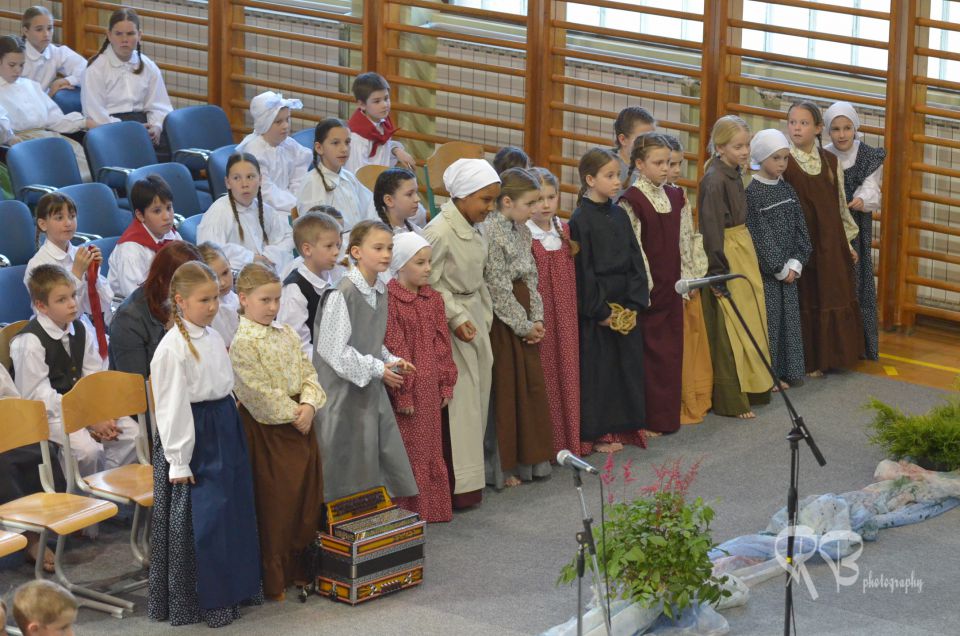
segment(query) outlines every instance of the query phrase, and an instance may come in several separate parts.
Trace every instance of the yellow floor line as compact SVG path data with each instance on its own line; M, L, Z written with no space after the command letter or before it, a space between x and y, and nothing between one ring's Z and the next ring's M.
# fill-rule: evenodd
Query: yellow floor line
M897 376L899 375L896 367L889 365L883 365L883 369L888 376Z
M893 355L880 353L879 357L887 359L911 364L958 374L960 374L960 368L956 368L938 364L920 361Z

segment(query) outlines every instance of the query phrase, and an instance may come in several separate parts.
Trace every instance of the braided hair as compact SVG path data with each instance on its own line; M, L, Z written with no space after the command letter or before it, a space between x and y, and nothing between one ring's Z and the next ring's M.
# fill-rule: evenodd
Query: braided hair
M670 143L663 134L653 132L640 134L635 140L631 152L630 165L623 187L628 188L632 183L632 177L636 169L636 161L645 161L651 151L655 149L662 148L672 149Z
M235 152L228 158L226 166L226 172L228 179L231 170L237 163L248 163L254 166L258 175L261 174L260 164L254 155L244 152ZM263 199L262 196L262 188L258 187L257 195L258 215L258 219L265 245L269 244L269 237L265 228ZM242 224L240 223L239 214L232 191L228 187L227 194L238 230L241 241L245 240L245 235Z
M314 145L313 152L313 167L319 176L326 192L332 192L336 186L327 183L320 166L321 160L316 148L317 144L323 144L332 129L339 128L348 128L347 124L342 120L334 117L330 117L323 120L318 123L315 129Z
M373 195L374 206L380 219L387 225L393 227L385 201L386 196L393 196L404 182L411 180L416 180L416 175L410 170L403 168L391 168L381 173L376 180ZM403 222L408 231L413 231L414 228L407 218Z
M139 16L134 9L124 7L113 12L110 17L108 24L108 34L115 25L121 22L129 21L136 26L138 33L141 32L141 25ZM144 64L140 40L138 40L136 51L138 55L138 67L132 72L138 75L142 73L144 69ZM109 37L106 37L100 48L96 54L88 60L87 66L92 65L97 58L104 53L110 44Z
M176 302L176 297L186 298L197 285L208 282L217 284L217 276L206 264L200 261L188 261L179 266L171 279L169 297L175 325L186 342L191 353L195 359L199 361L199 355L188 333L179 307Z

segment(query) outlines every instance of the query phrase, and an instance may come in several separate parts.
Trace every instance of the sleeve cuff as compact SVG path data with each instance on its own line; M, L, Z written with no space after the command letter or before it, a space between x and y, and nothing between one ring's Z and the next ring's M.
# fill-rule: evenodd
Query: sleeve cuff
M790 269L789 262L784 265L782 269L778 272L773 275L776 279L781 281L786 279L789 274Z
M796 259L789 259L787 262L786 267L795 272L796 272L797 276L801 276L803 265Z
M169 478L172 479L191 477L194 476L189 466L190 465L184 465L170 464L169 471Z
M374 359L374 377L379 378L383 378L385 372L386 366L384 362L378 359Z

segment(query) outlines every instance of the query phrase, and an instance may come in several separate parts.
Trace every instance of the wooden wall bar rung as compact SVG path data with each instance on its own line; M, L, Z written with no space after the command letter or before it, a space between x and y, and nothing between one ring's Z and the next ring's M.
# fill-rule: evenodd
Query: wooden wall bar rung
M648 6L635 4L630 4L613 0L590 0L587 2L576 2L576 4L588 4L592 6L632 12L641 12L646 15L672 18L697 22L703 22L703 15L671 9L665 9L652 6Z
M208 22L206 18L197 16L148 9L137 7L136 10L139 16L171 21L202 26L206 26ZM81 3L84 8L95 9L112 12L117 9L118 4L94 0L85 0Z
M912 140L919 143L957 149L960 149L960 140L954 140L917 134L912 136Z
M960 293L960 284L918 276L908 275L906 279L907 284L927 287L955 293Z
M496 47L520 50L525 50L525 42L499 38L495 38L443 30L401 24L392 22L387 22L384 27L391 30L424 36L429 38L459 40Z
M955 323L960 322L960 312L956 311L912 303L906 303L903 308L914 313Z
M475 62L475 61L424 54L395 48L386 49L387 55L395 58L425 62L437 65L444 65L483 71L493 73L521 77L525 77L525 70L521 68L516 68Z
M551 107L564 112L569 112L611 119L615 119L615 115L603 110L578 106L564 102L554 101L550 103ZM658 127L687 132L693 134L699 133L699 129L696 125L665 120L658 120Z
M363 48L360 44L344 40L337 40L293 32L243 24L232 27L236 30L240 32L308 43L346 49L355 51L359 51Z
M889 13L859 8L831 5L821 2L813 2L801 0L763 0L768 4L798 8L805 8L821 12L825 12L855 16L872 18L886 21L890 18Z
M888 76L885 71L866 67L852 67L848 65L806 58L798 57L731 46L727 51L732 55L758 59L771 62L848 74L854 76L864 76L884 79Z
M606 93L613 93L641 98L693 106L699 105L701 99L671 93L612 86L606 83L554 74L551 79L556 83L597 90ZM604 116L617 116L607 111Z
M960 61L960 53L951 52L938 49L934 49L923 47L917 47L916 52L917 55L921 56L945 59L955 61ZM955 25L959 27L960 25Z
M342 101L350 102L354 101L354 97L350 94L315 89L299 85L275 81L242 74L231 74L230 79L236 82L245 83L249 85L264 87L292 93L303 93L308 95ZM246 102L247 106L250 102Z
M236 57L244 59L251 59L261 61L273 62L296 68L301 68L321 71L338 74L349 75L356 75L360 72L356 70L348 67L331 65L299 59L293 59L261 53L244 49L234 48L230 48L230 54Z
M650 45L657 45L679 49L700 51L702 45L692 41L659 36L609 28L555 20L550 24L554 27L577 33L588 33L610 39L640 42Z
M960 179L960 170L927 164L922 162L914 162L910 164L910 169L920 172L931 174L935 174Z
M362 18L346 14L313 9L291 3L270 2L263 0L229 0L236 6L258 9L275 12L279 12L345 24L362 25Z
M912 220L908 222L908 227L957 237L960 237L960 227L956 227L942 224L918 220Z
M563 47L555 47L550 50L551 54L577 59L587 60L646 71L655 71L670 75L700 78L700 70L685 66L663 64L634 57L592 53L580 50Z
M792 36L852 45L870 48L887 49L887 43L879 41L849 36L838 35L822 32L766 24L736 19L731 19L728 24L731 27Z
M729 75L726 80L734 84L779 90L787 89L797 93L803 93L812 96L835 100L851 101L861 104L882 107L886 105L886 100L882 98L860 94L851 94L840 91L824 89L768 80L740 75Z
M487 126L499 127L514 130L523 130L524 127L522 123L512 122L488 117L478 116L432 108L422 107L409 104L396 104L391 109L400 112L407 112L421 114L436 118L441 118L477 124Z
M956 255L937 252L919 249L907 249L907 255L910 256L929 260L939 262L947 263L960 266L960 256Z
M426 0L403 0L403 5L410 7L418 7L441 13L471 17L490 21L523 25L526 23L526 16L517 14L449 4L440 4Z
M439 83L398 76L386 76L387 81L392 84L412 86L437 91L448 91L453 92L450 86ZM524 97L495 93L470 89L457 88L455 92L465 95L496 101L502 101L517 104L524 104Z

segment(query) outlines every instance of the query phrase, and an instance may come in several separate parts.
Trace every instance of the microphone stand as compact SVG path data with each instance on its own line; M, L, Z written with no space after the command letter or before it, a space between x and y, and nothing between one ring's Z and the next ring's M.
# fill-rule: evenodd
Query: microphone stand
M791 467L787 501L788 527L790 531L787 537L787 553L786 562L790 567L794 567L794 529L796 528L798 513L799 451L799 440L804 440L818 463L821 467L826 465L826 461L809 431L802 417L798 414L754 336L750 330L725 284L721 284L711 287L728 301L758 354L773 382L773 386L780 388L778 392L783 399L792 424L792 428L786 438L790 444ZM790 636L793 619L793 571L786 570L784 636Z
M606 594L601 584L596 548L592 528L593 519L588 514L584 496L581 472L578 468L573 468L574 483L579 496L581 507L583 529L577 533L578 550L576 563L577 577L577 636L583 636L583 598L582 585L585 572L585 555L589 552L594 572L593 579L598 592L599 603L607 635L612 636L611 621L605 601Z

